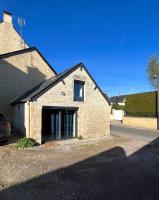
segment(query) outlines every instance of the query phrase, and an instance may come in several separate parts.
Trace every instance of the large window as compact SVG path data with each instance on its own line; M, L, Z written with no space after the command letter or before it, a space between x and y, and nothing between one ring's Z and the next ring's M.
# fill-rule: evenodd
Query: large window
M74 82L74 101L84 101L84 86L85 82L76 80Z
M42 133L44 138L52 139L56 139L69 138L76 137L77 129L76 130L77 122L77 118L76 117L77 113L77 108L70 108L72 107L66 108L51 107L47 106L49 107L44 107L42 111Z

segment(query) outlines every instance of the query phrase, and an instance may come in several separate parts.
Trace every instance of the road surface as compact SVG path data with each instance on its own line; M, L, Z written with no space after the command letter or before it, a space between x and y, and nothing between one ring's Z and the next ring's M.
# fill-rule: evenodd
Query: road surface
M111 135L114 135L126 137L131 137L135 139L139 139L149 141L156 139L159 137L159 131L155 130L147 130L135 128L128 127L123 125L118 122L111 122Z

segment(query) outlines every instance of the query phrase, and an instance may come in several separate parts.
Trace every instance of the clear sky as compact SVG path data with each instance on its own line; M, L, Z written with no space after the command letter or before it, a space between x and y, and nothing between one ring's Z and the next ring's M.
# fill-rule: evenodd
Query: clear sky
M11 0L0 0L0 13L4 10L11 12L14 16L14 23L18 30L17 21L17 17L23 17L26 21L26 25L24 29L24 37L30 46L36 46L47 59L57 72L60 72L66 68L80 62L84 63L102 89L107 92L110 96L114 95L148 91L152 90L147 80L146 73L146 69L148 61L151 55L159 55L159 0Z

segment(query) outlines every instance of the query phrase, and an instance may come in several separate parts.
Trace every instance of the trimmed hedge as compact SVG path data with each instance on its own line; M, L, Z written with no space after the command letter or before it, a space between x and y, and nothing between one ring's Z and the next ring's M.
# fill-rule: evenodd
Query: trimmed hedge
M126 101L125 108L126 115L131 116L135 116L152 117L156 117L157 115L157 106L156 104L157 96L156 92L145 92L147 93L142 93L129 95L126 97Z

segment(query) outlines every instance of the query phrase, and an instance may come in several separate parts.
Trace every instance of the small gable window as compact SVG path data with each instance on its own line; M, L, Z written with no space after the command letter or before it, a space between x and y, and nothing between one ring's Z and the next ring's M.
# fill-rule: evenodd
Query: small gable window
M74 83L74 101L84 101L84 86L85 82L77 80L75 80Z

